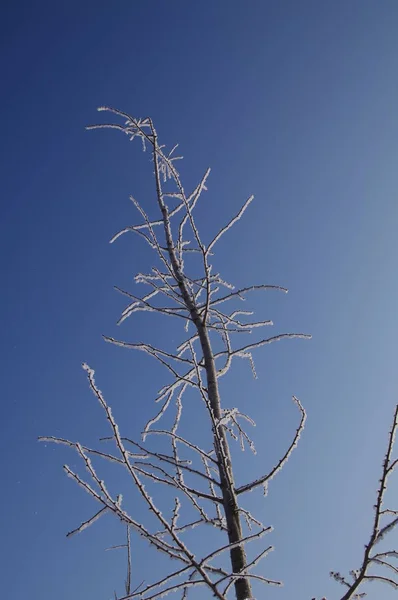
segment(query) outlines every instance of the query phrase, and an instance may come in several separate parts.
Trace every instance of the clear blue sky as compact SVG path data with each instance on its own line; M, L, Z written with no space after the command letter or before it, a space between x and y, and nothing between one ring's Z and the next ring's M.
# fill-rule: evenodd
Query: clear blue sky
M257 418L258 472L273 464L295 430L298 416L289 398L296 393L308 411L307 429L293 458L257 506L263 520L276 526L271 538L276 550L263 566L265 575L285 580L285 588L269 590L267 597L280 600L339 597L340 587L328 578L328 571L356 569L369 531L378 476L393 407L397 401L398 258L398 4L394 1L203 1L33 2L3 2L1 17L1 214L2 332L0 343L2 380L1 459L1 596L5 598L109 600L114 588L121 591L121 556L103 550L121 539L110 518L69 541L64 534L92 514L94 506L62 473L63 461L75 466L77 459L63 448L38 445L36 436L49 433L87 441L108 431L88 389L79 363L89 362L114 409L134 432L139 431L155 391L166 377L144 358L104 344L100 334L118 334L128 339L152 339L147 320L126 322L121 330L114 327L124 303L111 286L130 285L132 275L149 267L147 252L128 236L113 247L107 243L111 236L135 217L127 196L145 189L139 176L148 159L113 132L85 132L84 126L99 119L94 108L108 103L139 116L151 115L165 144L181 143L187 186L194 184L207 166L213 167L202 223L214 232L251 192L257 198L238 228L221 245L216 259L226 278L241 286L253 281L286 285L290 294L256 297L252 305L275 322L275 331L311 331L314 340L285 342L257 352L258 382L252 382L246 369L225 384L225 396L246 394L249 412ZM136 578L148 575L142 554L135 553ZM388 600L394 592L374 586L370 597Z

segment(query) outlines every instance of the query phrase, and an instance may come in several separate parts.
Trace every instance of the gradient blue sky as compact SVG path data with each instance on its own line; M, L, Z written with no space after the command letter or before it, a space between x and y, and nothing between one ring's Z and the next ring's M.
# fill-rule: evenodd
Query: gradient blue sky
M268 347L257 353L257 383L244 368L224 385L225 396L246 394L249 412L257 418L258 472L273 464L295 430L298 418L290 399L296 393L308 411L307 428L297 452L257 506L264 523L273 523L276 550L263 566L265 575L285 580L285 588L269 590L267 597L279 600L340 597L341 588L327 577L330 569L347 571L358 566L370 527L376 486L390 420L397 399L398 215L398 5L396 1L184 1L3 2L1 20L1 211L2 333L0 341L2 375L1 464L1 596L5 598L109 600L115 587L121 592L122 557L103 549L120 541L120 530L108 519L69 541L64 535L96 509L61 471L62 462L78 463L65 449L37 444L39 434L55 434L88 441L108 431L79 366L84 359L97 369L97 379L115 410L134 432L140 430L155 390L166 377L144 358L104 344L100 334L118 334L128 339L152 339L147 320L126 322L120 331L114 324L125 302L112 289L113 284L130 286L132 274L150 266L147 252L129 236L112 246L107 243L113 233L136 218L127 197L147 190L141 175L149 160L114 132L85 132L84 125L98 120L95 107L107 103L139 116L151 115L165 144L181 143L187 186L195 184L207 165L213 170L201 219L209 236L253 192L257 198L238 228L220 245L216 260L226 279L241 285L258 281L288 286L290 294L256 297L251 305L275 322L275 331L311 331L312 342L292 341ZM141 553L135 552L136 581L150 572ZM373 586L370 597L388 600L394 591ZM398 484L392 482L392 504Z

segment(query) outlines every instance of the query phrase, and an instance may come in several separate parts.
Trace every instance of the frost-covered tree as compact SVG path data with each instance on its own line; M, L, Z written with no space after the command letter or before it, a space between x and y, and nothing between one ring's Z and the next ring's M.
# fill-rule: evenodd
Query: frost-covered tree
M132 140L138 137L151 154L158 216L149 219L147 208L131 197L140 217L140 223L122 230L111 241L128 232L136 233L152 250L157 263L148 274L136 274L135 281L148 287L150 292L141 296L119 289L130 301L120 317L119 323L141 311L156 313L175 320L176 327L182 324L185 337L175 350L156 347L149 342L131 343L107 337L106 341L123 347L142 351L160 363L168 371L169 379L155 399L160 408L144 426L141 440L130 439L123 423L117 424L109 405L96 383L93 369L84 363L90 387L100 405L109 424L110 434L103 442L113 443L114 451L110 452L60 438L44 437L39 439L67 445L75 449L86 468L88 481L66 465L64 470L97 503L99 510L70 534L81 532L106 513L111 513L126 525L127 575L125 594L120 600L134 599L151 600L171 594L184 600L197 588L201 589L201 597L228 599L234 591L237 600L253 599L253 585L282 585L264 574L259 565L273 548L266 543L249 556L246 552L247 545L266 536L272 529L245 508L245 495L255 490L266 490L270 481L284 466L297 445L305 424L306 413L299 399L292 397L298 412L298 424L289 446L272 469L249 481L235 481L230 444L237 442L243 450L247 447L256 452L247 428L255 424L240 405L231 407L227 398L220 397L219 381L229 370L237 357L248 361L255 377L253 352L265 345L288 338L310 338L304 333L286 333L264 337L256 335L251 343L239 343L248 334L257 332L272 325L272 321L252 319L252 312L241 309L241 303L251 291L288 291L283 287L258 283L237 290L212 269L213 252L217 243L243 215L253 198L249 198L238 212L208 243L204 243L195 221L195 207L206 189L209 169L194 190L186 193L176 166L176 146L169 152L160 144L151 118L137 119L117 110L101 108L123 119L122 123L95 125L88 129L109 128L121 131ZM346 588L341 600L362 596L358 586L370 580L384 581L398 588L397 550L376 553L375 546L398 523L398 513L384 508L383 501L387 479L397 465L391 454L398 420L396 409L383 466L372 531L360 568L350 573L350 580L335 571L330 574ZM123 468L141 501L150 511L150 521L139 521L122 494L113 495L91 460L93 456L105 459ZM170 568L167 574L136 586L131 554L130 537L133 533L142 536L149 545L170 560ZM181 424L188 394L206 410L208 428L203 433L203 445L191 440ZM391 577L369 570L374 566L391 570Z

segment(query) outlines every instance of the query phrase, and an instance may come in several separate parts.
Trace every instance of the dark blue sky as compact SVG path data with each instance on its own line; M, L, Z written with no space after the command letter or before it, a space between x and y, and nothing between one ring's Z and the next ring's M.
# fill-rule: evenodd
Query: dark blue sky
M289 398L296 393L308 410L307 428L297 452L257 508L265 522L273 523L276 550L264 565L265 575L285 580L285 588L268 592L275 599L322 597L339 598L340 588L328 579L329 569L346 571L357 566L370 526L376 486L390 418L397 399L398 117L398 5L394 0L372 1L164 1L3 2L1 17L1 212L2 332L0 344L2 372L1 495L1 593L4 598L108 600L115 588L122 591L120 556L103 550L121 539L111 519L68 541L64 536L96 509L64 475L60 466L79 462L62 448L38 445L37 435L51 434L89 441L108 430L88 389L79 363L88 361L114 409L135 434L153 408L150 399L166 377L144 358L104 344L101 333L133 340L162 338L162 331L145 319L126 322L121 330L114 327L125 301L113 291L113 284L132 286L132 275L151 266L147 251L127 236L111 247L109 237L136 217L128 200L129 193L146 196L149 159L114 132L86 132L83 127L102 118L94 109L107 103L138 116L152 116L163 141L171 146L178 141L185 159L182 169L188 187L196 183L207 166L213 167L201 221L208 239L252 192L256 200L237 229L224 239L215 259L226 278L239 285L262 282L288 286L290 294L256 297L251 305L275 323L276 331L311 331L314 340L280 343L257 352L258 382L243 368L225 384L224 397L248 395L249 412L256 417L260 472L263 461L271 466L290 439L298 418ZM134 554L139 581L148 568L142 555ZM374 599L389 600L392 591L373 588Z

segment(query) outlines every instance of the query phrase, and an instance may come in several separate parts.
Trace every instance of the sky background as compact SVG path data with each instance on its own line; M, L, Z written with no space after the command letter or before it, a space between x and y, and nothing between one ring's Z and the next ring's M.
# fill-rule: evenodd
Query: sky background
M312 1L142 1L26 2L3 2L0 27L1 65L1 298L2 334L0 338L2 392L0 530L1 595L5 598L108 600L115 589L122 593L123 556L103 549L121 542L121 531L110 517L69 541L64 535L97 509L63 474L62 463L79 464L71 450L37 444L37 435L58 435L89 442L108 431L79 365L85 360L96 369L98 382L128 432L136 433L155 408L150 401L167 376L147 359L103 343L100 334L117 335L128 340L170 340L165 331L138 317L117 329L115 323L126 302L113 289L114 284L133 288L132 275L150 268L152 259L139 241L126 236L110 247L111 235L137 218L127 197L132 194L148 206L149 158L115 132L85 132L85 125L104 119L94 109L106 103L136 115L153 117L162 141L172 147L177 141L185 158L182 170L187 188L194 186L208 165L213 169L198 221L208 240L252 192L256 199L239 225L218 247L216 267L238 286L262 282L289 287L290 293L255 296L249 305L275 322L275 332L301 331L313 334L312 342L296 340L265 347L256 354L258 381L252 382L249 369L239 366L222 387L227 406L239 401L258 421L254 436L259 455L243 468L259 474L273 465L290 440L300 417L291 402L292 393L300 398L308 413L307 427L296 453L270 487L268 498L253 501L262 520L276 528L269 540L277 549L262 565L264 575L285 580L285 588L264 590L274 600L340 598L343 589L327 576L331 569L346 572L358 566L369 535L378 477L394 406L397 401L398 213L398 5L394 0ZM154 566L133 546L134 582L150 576ZM369 598L390 599L395 591L372 585ZM391 508L397 509L398 482L391 480ZM392 534L390 546L397 548L397 534Z

